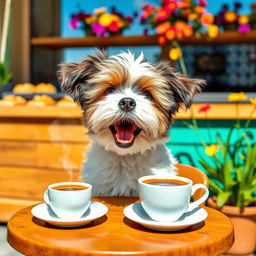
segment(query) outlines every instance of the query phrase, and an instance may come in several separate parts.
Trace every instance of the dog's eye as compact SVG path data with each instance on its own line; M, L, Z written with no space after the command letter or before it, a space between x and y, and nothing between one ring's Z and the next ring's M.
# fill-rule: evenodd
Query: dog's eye
M146 98L151 100L152 98L152 96L150 92L146 90L147 91L145 91L142 93Z
M113 93L116 89L113 87L109 87L111 88L106 89L105 94L106 95Z

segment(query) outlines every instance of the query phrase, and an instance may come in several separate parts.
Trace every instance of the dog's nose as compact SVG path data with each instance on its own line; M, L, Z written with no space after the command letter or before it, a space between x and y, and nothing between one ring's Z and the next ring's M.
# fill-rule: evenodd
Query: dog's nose
M124 98L123 98L119 101L119 105L122 110L126 112L132 111L135 107L136 105L136 101L135 103L134 99L126 97Z

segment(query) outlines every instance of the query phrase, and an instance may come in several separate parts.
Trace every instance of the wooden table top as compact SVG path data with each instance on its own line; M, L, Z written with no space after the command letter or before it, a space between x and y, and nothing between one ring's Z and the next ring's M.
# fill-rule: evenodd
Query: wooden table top
M177 232L160 232L150 230L124 217L123 212L124 207L136 201L135 198L102 197L93 199L102 203L108 206L109 210L106 216L100 218L85 226L77 228L58 228L44 222L32 216L31 212L32 206L24 209L18 212L12 217L8 223L8 241L13 248L26 255L68 256L103 255L131 255L164 256L170 255L175 256L190 255L203 256L218 255L230 248L233 242L233 227L228 217L213 209L205 207L208 213L207 219L203 222Z

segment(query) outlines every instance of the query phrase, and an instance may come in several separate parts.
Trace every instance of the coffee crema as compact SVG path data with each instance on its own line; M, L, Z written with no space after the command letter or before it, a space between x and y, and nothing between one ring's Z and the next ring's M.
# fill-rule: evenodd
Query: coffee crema
M144 180L143 183L150 184L150 185L165 186L178 186L190 184L187 182L182 180L172 179L146 179L148 180Z
M62 191L75 191L89 189L89 187L82 185L70 184L72 185L60 185L53 187L52 188L52 189Z

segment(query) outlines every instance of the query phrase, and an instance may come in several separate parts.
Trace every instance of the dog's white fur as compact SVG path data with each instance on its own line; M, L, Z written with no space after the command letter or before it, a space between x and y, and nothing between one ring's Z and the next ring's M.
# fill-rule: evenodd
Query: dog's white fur
M101 53L95 56L90 56L80 64L63 64L59 72L63 90L68 91L73 98L79 102L84 112L83 120L88 129L88 134L93 140L83 172L83 180L93 185L93 195L116 196L138 196L138 186L137 181L139 177L152 174L176 174L175 164L178 163L164 144L168 139L167 132L171 122L172 116L178 109L181 103L188 107L194 94L200 91L199 86L202 81L184 78L175 73L163 63L159 66L153 65L143 60L142 53L137 59L129 52L110 57L106 57ZM120 147L115 141L110 126L121 120L130 120L139 127L141 131L130 147ZM127 97L132 98L136 103L136 107L131 111L125 111L121 109L119 104L120 100ZM121 81L111 94L103 94L102 90L106 84L110 84L117 78ZM153 99L144 95L143 87L148 87L148 82ZM142 78L146 86L140 85Z
M157 174L175 174L175 168L174 164L177 162L168 149L163 145L157 145L155 148L146 150L144 153L128 154L121 156L114 152L105 150L105 148L97 143L93 143L92 147L87 156L88 160L85 165L84 170L84 180L93 185L93 191L95 195L124 196L138 196L138 186L137 182L138 178L146 175Z

